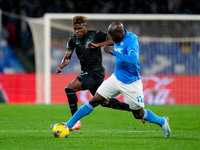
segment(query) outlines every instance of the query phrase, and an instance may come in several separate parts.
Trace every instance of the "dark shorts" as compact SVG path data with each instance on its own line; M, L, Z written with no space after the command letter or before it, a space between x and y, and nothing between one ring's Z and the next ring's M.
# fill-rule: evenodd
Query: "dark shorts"
M91 71L81 73L77 78L81 83L82 85L82 90L88 90L90 91L92 95L94 95L96 91L103 81L104 81L105 73L104 68L103 70Z

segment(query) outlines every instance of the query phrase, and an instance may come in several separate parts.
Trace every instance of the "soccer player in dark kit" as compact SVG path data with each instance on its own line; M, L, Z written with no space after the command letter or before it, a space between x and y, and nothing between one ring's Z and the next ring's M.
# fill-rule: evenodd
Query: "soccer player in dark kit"
M78 108L77 104L78 100L76 92L82 90L89 90L93 96L96 91L101 84L104 80L105 74L105 70L102 65L102 61L101 46L108 45L113 45L114 43L108 34L101 31L88 30L87 21L87 17L80 15L76 15L72 20L74 30L74 34L70 37L67 46L67 50L65 55L61 63L57 69L57 74L61 73L63 68L67 66L74 51L75 51L78 58L80 62L81 68L81 74L67 85L65 89L66 94L68 99L68 101L72 116L74 115ZM110 99L101 104L102 106L115 109L124 110L130 111L129 105L118 100L114 98ZM72 130L77 130L81 128L81 124L79 120L72 128Z

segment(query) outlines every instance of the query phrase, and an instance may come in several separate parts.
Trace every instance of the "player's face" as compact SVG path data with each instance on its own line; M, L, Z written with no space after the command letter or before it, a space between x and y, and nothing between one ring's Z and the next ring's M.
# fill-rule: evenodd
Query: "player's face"
M124 36L122 32L109 32L110 35L112 39L115 43L119 43L123 40Z
M87 24L83 23L79 24L74 24L73 29L74 27L74 32L77 37L77 38L81 38L85 35L87 34Z

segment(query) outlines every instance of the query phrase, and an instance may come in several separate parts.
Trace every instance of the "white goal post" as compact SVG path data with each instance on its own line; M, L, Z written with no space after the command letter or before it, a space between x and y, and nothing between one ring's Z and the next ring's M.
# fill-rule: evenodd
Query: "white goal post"
M139 34L139 41L157 41L164 40L168 42L188 42L193 41L200 42L200 27L200 15L163 15L159 14L155 15L149 14L80 14L86 16L93 26L88 26L89 30L91 28L98 30L103 30L105 33L109 24L114 21L118 21L125 22L124 26L134 30L131 32L143 32L143 34ZM58 14L47 13L41 18L37 19L27 18L33 34L34 39L36 62L36 71L37 81L36 85L37 91L37 103L41 103L50 104L51 102L51 65L52 61L51 56L51 52L52 36L56 34L51 28L57 28L62 31L66 31L72 34L73 30L71 23L72 18L77 14L70 13L66 14ZM184 30L184 22L192 22L185 27L191 26L190 35L185 35L181 33ZM182 30L179 35L176 33L176 22L182 22L183 27L177 27L178 29ZM166 25L160 28L159 22ZM65 41L67 42L69 36L65 36ZM148 35L148 29L153 35ZM42 50L44 53L40 56L39 56ZM44 57L44 61L40 58ZM133 23L138 22L138 25ZM64 22L68 20L68 23ZM177 26L181 24L178 23ZM163 33L166 32L166 35ZM44 71L44 74L41 72ZM169 24L172 23L172 25ZM149 29L146 28L149 27Z

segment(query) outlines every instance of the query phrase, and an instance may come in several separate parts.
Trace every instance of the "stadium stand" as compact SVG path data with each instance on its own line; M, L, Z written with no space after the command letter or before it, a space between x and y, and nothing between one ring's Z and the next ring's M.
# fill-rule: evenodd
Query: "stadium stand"
M1 59L0 64L0 72L7 73L21 73L25 72L25 71L22 65L16 57L13 52L11 48L5 40L1 40L0 38L0 61Z
M189 45L181 46L176 43L153 42L148 43L142 42L140 42L140 56L141 74L165 74L170 75L174 74L178 75L185 74L192 75L196 75L200 74L200 64L198 63L200 59L200 44L196 42L194 42ZM52 56L52 74L56 69L63 57L65 52L57 46L52 47L52 53L54 53ZM107 74L111 74L114 70L115 65L114 64L114 59L110 57L104 52L102 52L103 56L103 63ZM63 73L76 73L80 70L80 66L78 60L76 59L76 55L73 55L69 65L68 65L66 69L63 69ZM170 52L165 50L170 48Z
M146 44L144 43L140 43L140 50L141 48L140 54L142 59L140 62L141 67L142 65L141 72L143 74L181 74L196 75L200 74L200 66L198 62L199 62L200 58L200 44L195 42L190 44L190 45L181 46L176 43L168 43L168 44L160 42L153 42L151 43ZM170 48L170 52L165 50Z
M17 1L8 0L6 1L0 0L0 8L4 11L9 12L11 15L3 18L3 27L9 28L10 19L8 18L12 16L12 13L35 18L42 17L46 13L128 13L135 14L139 13L160 14L200 14L200 1L181 1L177 0L161 1L154 0L148 1L143 0L137 1L129 0L125 1L115 0L110 0L102 1L104 0L95 1L87 0L83 1L63 0L35 0L31 1L27 0L15 0ZM20 21L14 20L11 25L15 25L16 31L15 39L10 41L11 37L10 34L7 40L15 52L19 52L17 51L21 48L24 53L23 58L27 57L26 61L31 61L29 66L34 66L35 62L34 61L34 54L32 46L32 39L29 29L24 23ZM31 72L35 72L34 67L30 68L24 64L26 71ZM179 70L183 69L182 64L178 64L175 68L179 68ZM170 71L171 74L175 70L169 67L166 71ZM153 46L161 46L163 43L158 43ZM189 53L184 55L187 56L193 55L193 53ZM143 63L149 65L146 59ZM113 68L109 65L107 65L108 68ZM191 74L196 74L199 72L194 72ZM141 44L142 48L145 44ZM185 67L189 67L185 63ZM19 49L15 50L16 46ZM180 59L182 56L180 52ZM179 53L178 48L177 51ZM156 58L159 59L160 57Z

